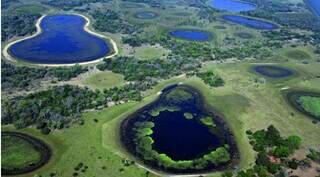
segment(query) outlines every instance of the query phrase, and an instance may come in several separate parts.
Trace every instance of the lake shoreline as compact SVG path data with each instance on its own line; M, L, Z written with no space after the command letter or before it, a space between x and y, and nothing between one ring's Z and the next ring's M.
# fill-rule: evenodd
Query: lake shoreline
M55 64L35 63L31 62L21 59L15 57L10 54L9 49L11 46L19 42L36 37L37 35L41 34L42 30L41 25L40 27L41 22L44 18L48 16L47 14L42 15L37 21L35 25L37 30L35 31L37 32L29 36L20 38L21 39L14 40L5 45L2 52L3 56L8 60L12 62L17 63L20 61L22 61L32 65L41 66L55 67L64 66L73 66L78 64L81 65L86 65L100 62L104 60L105 59L111 58L117 55L118 53L118 48L116 42L110 37L103 35L91 30L90 28L90 24L91 22L89 18L84 15L76 13L70 13L68 14L80 16L85 19L86 23L83 27L84 31L89 33L90 34L98 37L106 41L107 44L110 44L110 52L103 57L94 60L77 63L59 64Z

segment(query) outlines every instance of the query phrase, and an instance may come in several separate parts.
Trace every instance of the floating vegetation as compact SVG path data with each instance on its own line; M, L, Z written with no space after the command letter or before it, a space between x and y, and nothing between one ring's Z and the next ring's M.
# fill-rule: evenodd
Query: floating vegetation
M237 148L229 129L226 127L221 118L205 108L203 104L202 96L190 86L182 85L175 85L164 89L157 100L132 114L127 117L121 124L121 140L125 147L142 162L150 167L163 171L173 173L192 173L217 169L223 169L232 166L236 161L238 157Z

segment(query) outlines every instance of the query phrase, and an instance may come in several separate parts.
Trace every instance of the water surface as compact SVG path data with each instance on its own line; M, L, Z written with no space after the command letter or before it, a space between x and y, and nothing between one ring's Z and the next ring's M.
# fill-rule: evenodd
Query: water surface
M173 36L173 37L187 40L198 41L209 41L211 38L212 37L210 32L201 31L193 30L186 30L180 29L178 30L174 30L169 32L169 35Z
M104 40L83 30L86 20L80 16L76 15L51 15L43 18L40 25L42 32L38 35L32 38L24 40L12 45L9 49L9 53L13 56L19 59L34 63L53 64L59 64L78 63L90 61L106 56L110 51L108 43Z
M176 161L181 160L191 160L200 158L219 147L221 147L227 144L230 146L229 152L231 153L231 158L236 159L235 155L236 149L231 133L226 127L220 117L204 107L202 97L196 90L189 86L183 85L172 85L162 90L162 93L158 99L129 116L122 122L121 129L121 139L127 149L132 153L139 157L147 164L155 168L166 171L178 173L183 172L192 172L217 168L217 166L208 165L208 166L201 169L192 169L192 167L185 169L163 169L157 165L157 161L151 160L146 160L139 150L141 148L137 144L140 135L136 134L142 130L137 131L136 123L151 122L155 125L152 128L152 133L148 135L152 138L152 150L153 150L160 154L165 154L172 159ZM208 125L203 123L201 120L205 118L211 120L212 124ZM193 118L187 118L185 113L188 113ZM223 167L227 164L222 164L218 167Z
M292 71L287 68L282 67L278 66L270 65L259 65L261 66L257 66L253 67L253 70L258 73L264 76L266 76L272 78L283 78L288 77L294 74L293 71Z
M320 19L320 0L306 0L306 2L309 6L315 15Z
M220 10L224 10L232 12L235 12L248 11L256 9L256 5L252 3L242 1L234 0L213 0L210 2L210 6L216 9Z
M158 16L157 15L157 14L153 12L145 11L141 12L139 12L134 15L136 18L143 19L152 19Z
M277 29L278 27L277 25L272 23L260 20L247 17L240 16L234 15L224 15L222 18L225 20L238 24L251 28L261 30L270 30Z

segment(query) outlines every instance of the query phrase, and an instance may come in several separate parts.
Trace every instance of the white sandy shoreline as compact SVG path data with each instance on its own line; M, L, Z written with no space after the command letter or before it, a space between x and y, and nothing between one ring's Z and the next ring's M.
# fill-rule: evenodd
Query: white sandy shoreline
M92 31L89 29L90 25L90 19L84 15L75 13L70 13L73 15L77 15L85 19L86 20L86 24L84 26L84 30L89 33L103 39L107 40L110 45L111 55L109 52L106 56L90 61L77 63L63 64L48 64L34 63L26 61L27 63L38 66L47 66L51 67L66 66L73 66L77 64L82 65L84 65L96 63L101 61L106 58L110 58L113 57L118 54L118 49L116 44L114 40L109 37L103 35L96 32ZM20 59L15 58L14 56L10 55L9 51L8 51L11 46L17 43L34 37L38 35L42 32L42 28L40 26L41 22L47 15L45 14L38 19L35 25L37 30L36 29L36 33L35 33L30 36L15 40L6 44L2 51L4 58L12 62L16 62L17 63Z

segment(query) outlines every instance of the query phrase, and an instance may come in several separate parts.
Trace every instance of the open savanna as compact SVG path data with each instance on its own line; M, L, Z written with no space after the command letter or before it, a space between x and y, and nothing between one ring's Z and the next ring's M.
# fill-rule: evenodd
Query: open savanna
M51 161L42 168L34 172L23 176L33 176L36 174L43 174L47 176L51 173L55 173L59 176L71 176L75 171L74 169L80 162L89 167L84 174L79 171L79 176L104 176L106 173L109 176L146 176L146 170L138 167L139 162L133 157L122 147L119 136L119 128L122 120L128 115L154 100L158 97L159 93L165 86L176 83L182 83L190 85L199 90L205 97L207 105L222 115L235 136L240 153L240 157L239 168L248 168L254 161L255 154L249 142L245 133L246 130L256 130L264 128L271 124L275 126L285 135L290 135L294 134L298 135L303 139L302 148L304 150L317 147L320 136L319 124L314 124L310 118L297 111L289 105L287 103L283 95L284 89L293 89L297 88L301 89L316 90L320 87L320 79L315 76L320 74L318 63L308 65L293 61L294 62L283 63L280 65L298 71L298 75L288 79L266 79L265 83L256 83L254 79L263 77L250 71L250 67L257 64L246 62L224 63L220 64L206 63L204 70L211 70L219 74L226 82L224 86L215 88L211 88L206 85L197 77L186 78L184 75L163 81L152 89L144 93L145 99L140 102L131 102L106 108L102 110L84 113L84 117L85 121L84 125L74 125L66 129L53 131L47 136L41 134L33 127L18 131L26 132L46 141L53 148L53 156ZM136 165L125 166L123 162L126 158L136 161ZM219 173L213 172L208 176L219 176ZM4 130L11 130L14 128L4 126Z

